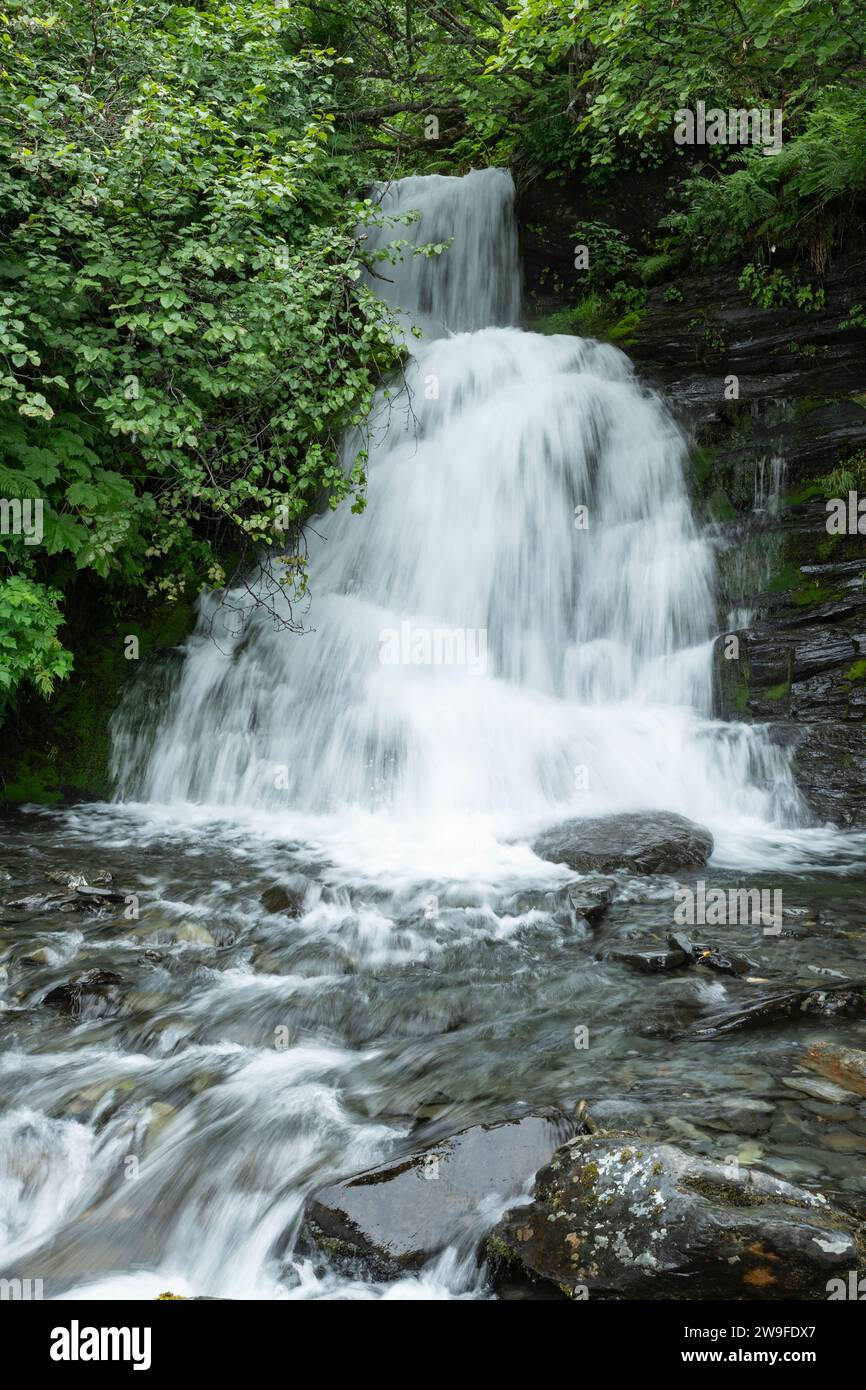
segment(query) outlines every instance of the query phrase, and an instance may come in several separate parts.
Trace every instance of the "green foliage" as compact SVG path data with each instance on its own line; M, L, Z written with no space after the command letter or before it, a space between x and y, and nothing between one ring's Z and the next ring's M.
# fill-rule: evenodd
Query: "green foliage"
M577 174L600 185L679 159L684 179L664 253L712 264L775 246L782 252L808 253L820 274L833 250L860 218L866 182L866 94L863 83L863 0L737 0L737 4L708 6L705 0L519 0L455 0L446 8L431 0L346 0L338 7L324 0L307 19L316 41L332 45L352 61L337 71L343 113L339 126L379 156L382 173L434 170L450 174L488 163L510 164L522 181ZM724 111L782 111L783 147L770 158L754 147L707 146L691 150L674 143L677 113L700 102Z
M778 269L770 270L761 264L749 263L744 268L739 279L740 288L747 291L752 302L766 309L792 304L807 312L816 312L825 308L825 293L823 289L801 284Z
M19 681L26 680L45 696L52 692L55 680L65 677L71 668L71 655L63 649L56 635L62 620L59 604L61 596L57 591L18 575L12 575L0 582L0 713Z
M637 255L623 233L605 221L588 220L577 223L573 235L576 246L586 246L588 254L588 269L582 274L586 284L593 289L606 288L626 279L634 273L637 265Z
M632 343L646 303L646 291L619 281L610 292L590 292L572 307L554 313L532 324L532 330L546 334L566 334L603 340L625 347Z
M845 329L866 329L866 309L859 303L852 306L848 313L840 323L840 328Z
M363 246L355 227L370 208L356 198L360 169L334 147L334 52L307 50L293 10L264 0L198 0L195 6L140 0L55 0L48 11L38 0L11 0L3 41L0 194L5 243L0 268L0 496L45 499L45 546L29 548L11 534L2 538L0 577L24 576L7 601L33 634L1 676L6 689L28 674L44 691L69 668L52 655L61 584L78 569L93 569L109 586L142 585L155 597L178 598L189 589L223 582L225 557L273 541L278 518L288 545L298 524L321 501L363 506L364 452L344 466L340 441L346 428L362 424L378 379L398 361L393 321L363 282Z
M665 219L665 223L691 250L695 259L707 265L749 248L758 246L807 251L816 269L823 272L834 244L841 240L866 189L866 93L859 89L834 84L819 94L815 108L804 114L801 130L786 137L780 152L770 158L751 148L731 156L722 175L700 175L684 181L683 207Z

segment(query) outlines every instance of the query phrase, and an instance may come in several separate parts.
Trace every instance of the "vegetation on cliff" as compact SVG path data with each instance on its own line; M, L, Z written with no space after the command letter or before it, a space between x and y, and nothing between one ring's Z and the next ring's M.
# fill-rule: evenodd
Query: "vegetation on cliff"
M338 443L347 426L363 422L376 386L399 360L392 321L366 284L359 221L370 214L369 183L411 171L457 173L488 163L509 164L521 184L578 176L603 196L618 182L670 167L669 200L640 250L600 220L573 229L592 251L581 303L566 311L572 328L629 343L649 286L692 265L738 259L755 302L787 301L807 311L821 302L820 280L833 255L862 224L866 168L866 72L860 0L746 0L708 7L705 0L390 0L258 0L155 4L153 0L8 0L2 34L0 134L0 355L0 498L44 503L41 542L33 545L7 508L0 537L0 718L25 690L49 696L88 633L70 624L70 601L120 616L191 599L202 586L219 585L260 546L282 551L289 595L304 587L302 520L322 503L364 505L364 451L345 465ZM679 110L710 107L783 113L781 147L675 143Z

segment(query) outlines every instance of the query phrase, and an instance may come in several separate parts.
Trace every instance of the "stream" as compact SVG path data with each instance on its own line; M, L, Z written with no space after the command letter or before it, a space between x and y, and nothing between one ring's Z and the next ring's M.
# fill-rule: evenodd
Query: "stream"
M688 444L662 399L640 382L626 356L611 345L522 331L513 183L495 168L460 178L406 178L381 195L386 214L422 213L409 227L370 227L369 243L454 241L442 257L407 256L372 283L420 333L401 382L380 396L363 438L346 440L347 462L365 441L370 451L367 511L340 509L316 521L309 544L310 597L303 635L288 632L244 590L202 597L197 629L164 673L143 666L113 722L114 802L7 816L0 872L0 1273L43 1277L48 1297L153 1298L158 1292L254 1299L493 1297L474 1247L508 1201L485 1203L468 1238L406 1277L382 1282L334 1266L302 1237L304 1202L318 1187L477 1124L587 1101L598 1125L621 1126L865 1203L866 1103L803 1087L796 1067L804 1048L823 1040L863 1047L863 1021L812 1016L706 1039L688 1032L692 1023L742 1000L747 983L706 969L641 977L609 954L633 942L666 941L679 885L780 889L786 910L779 936L750 924L717 927L712 940L745 957L760 984L830 985L859 975L866 929L861 883L866 837L808 823L784 752L759 725L721 723L712 716L719 540L695 523L687 483ZM537 833L568 818L641 810L671 810L709 827L716 849L698 875L610 873L613 903L596 926L562 904L581 876L532 852Z

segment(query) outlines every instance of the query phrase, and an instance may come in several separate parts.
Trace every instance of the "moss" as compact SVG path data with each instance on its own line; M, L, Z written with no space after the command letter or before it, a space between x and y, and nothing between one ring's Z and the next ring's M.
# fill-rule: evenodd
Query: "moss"
M724 1183L712 1177L685 1176L681 1180L681 1185L711 1200L736 1207L753 1207L771 1205L793 1207L809 1210L813 1209L813 1204L806 1200L786 1196L782 1194L762 1193L751 1187Z
M712 519L719 522L734 520L737 514L736 510L726 493L718 487L708 499L707 507Z
M626 347L633 343L642 318L643 311L637 308L625 313L612 298L598 293L590 293L570 308L560 310L530 323L531 331L547 335L560 334L598 339Z
M766 689L762 692L763 698L770 701L778 701L786 697L790 692L790 683L787 681Z
M842 537L838 534L833 534L827 536L818 543L817 552L819 559L826 562L831 556Z
M796 418L801 419L806 418L815 411L833 403L832 398L822 397L804 397L795 403L795 410Z
M93 597L79 603L77 620L63 640L75 653L75 666L69 681L58 687L50 699L35 697L21 703L7 718L0 732L0 799L5 805L54 804L77 797L96 799L108 797L111 789L108 771L110 748L109 720L120 699L125 684L143 660L177 645L191 629L194 615L191 603L163 604L135 615L102 605ZM139 662L125 659L124 639L132 634L139 639Z
M853 664L845 673L845 679L852 682L859 682L866 681L866 659L861 659Z
M840 460L836 467L828 473L806 480L798 492L785 498L785 506L795 506L817 496L829 499L840 497L845 497L849 491L866 491L866 450L861 449Z
M598 1179L599 1173L599 1168L597 1162L591 1161L585 1164L580 1173L580 1182L585 1187L591 1187L595 1185Z
M769 591L775 593L786 592L800 587L804 579L796 565L789 563L774 575L768 586Z
M764 1205L766 1199L754 1190L733 1185L725 1185L710 1178L686 1177L682 1179L682 1185L709 1199L733 1206L748 1207Z
M517 1252L501 1237L493 1233L488 1237L486 1245L487 1256L490 1261L501 1265L523 1267L522 1262Z
M713 475L716 451L709 447L703 446L695 449L692 454L691 461L693 478L698 491L702 493Z

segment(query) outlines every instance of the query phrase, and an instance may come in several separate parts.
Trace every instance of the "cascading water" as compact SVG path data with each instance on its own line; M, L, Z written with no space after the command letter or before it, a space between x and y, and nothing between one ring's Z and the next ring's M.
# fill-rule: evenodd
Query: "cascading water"
M658 806L700 818L724 834L793 814L796 801L783 756L748 725L722 726L711 721L712 641L715 632L714 553L693 522L684 476L685 443L661 401L640 387L625 356L613 347L569 337L531 334L512 326L519 312L519 273L510 176L493 169L458 178L411 178L390 187L382 201L385 214L422 213L409 230L416 244L454 239L442 258L406 255L383 283L393 307L423 322L426 334L406 368L404 391L381 396L372 420L368 507L360 518L344 508L317 521L310 551L312 633L293 641L260 609L237 631L237 595L207 597L168 713L157 732L125 710L114 749L122 794L164 804L194 803L285 818L301 834L303 813L324 817L313 834L341 859L392 862L402 843L407 869L420 841L460 848L454 872L465 870L466 817L476 817L474 829L511 839L564 815ZM382 245L407 229L386 225L369 230L371 245ZM353 851L346 818L373 814Z
M110 873L118 892L66 917L25 897L0 917L0 1010L12 1041L0 1058L0 1275L44 1277L47 1296L153 1297L158 1291L231 1297L487 1297L474 1249L513 1193L489 1192L459 1238L417 1272L380 1282L343 1272L298 1239L306 1196L324 1183L480 1123L590 1096L616 1121L668 1139L675 1121L703 1153L729 1155L731 1135L703 1136L677 1107L758 1094L763 1112L793 1103L774 1075L792 1067L785 1030L677 1045L644 1029L650 999L694 1013L727 997L720 981L696 969L650 993L605 953L641 925L661 940L671 924L672 879L617 875L615 904L596 930L562 902L580 877L535 857L528 842L536 827L569 816L644 807L678 810L710 825L717 839L709 878L725 863L760 873L787 863L796 895L806 832L813 850L824 832L795 830L797 806L785 758L757 728L711 718L714 549L693 524L684 477L685 445L662 402L639 386L624 355L608 345L521 332L512 183L494 169L465 177L406 179L382 196L387 214L421 208L415 242L454 241L442 258L407 257L387 273L392 304L424 328L400 391L375 406L367 512L328 514L311 535L309 633L293 636L257 607L236 625L246 594L206 597L167 706L154 711L151 676L145 671L114 724L119 802L30 818L6 876L24 896L46 866ZM787 1119L765 1160L806 1182L816 1171L812 1116L800 1156ZM787 975L815 968L809 931L783 940ZM757 928L739 946L759 956L758 977L780 967ZM835 1155L841 1180L857 1182L858 1144ZM846 884L821 888L850 919ZM575 1024L589 1025L592 1049L575 1050ZM374 246L404 231L371 229Z

